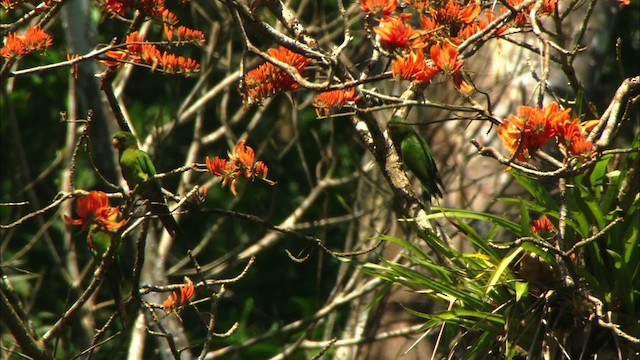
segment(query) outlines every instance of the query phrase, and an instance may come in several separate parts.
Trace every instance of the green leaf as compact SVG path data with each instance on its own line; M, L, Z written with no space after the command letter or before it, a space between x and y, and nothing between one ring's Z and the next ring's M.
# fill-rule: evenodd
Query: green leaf
M372 300L367 306L368 309L370 309L381 301L387 294L390 288L391 288L392 282L386 282L382 288L378 291Z
M450 217L455 217L478 220L492 223L500 225L505 229L514 233L517 233L520 228L520 225L501 216L475 211L459 209L436 207L431 208L435 210L438 210L426 216L427 219L432 219Z
M600 208L602 212L606 212L610 213L615 212L614 205L617 199L618 185L620 180L620 176L609 176L611 184L608 186L606 188L600 199ZM609 217L608 220L612 220L612 217Z
M528 283L526 282L521 282L517 281L519 282L515 282L515 288L516 302L519 302L521 298L526 297L528 294Z
M610 249L606 249L607 253L614 259L614 267L619 270L620 269L622 268L623 262L623 258L621 255Z
M510 251L508 255L504 257L493 273L487 284L487 287L485 291L485 295L489 294L493 289L493 288L507 268L512 261L523 251L522 247L518 247Z
M543 182L537 179L533 179L526 174L516 170L512 168L511 173L512 175L541 205L548 209L558 209L559 207L558 203L555 200L549 193L549 190L544 187Z
M571 226L575 231L579 233L582 238L586 238L589 237L591 222L588 216L591 212L588 205L583 201L581 192L573 187L567 189L566 196L568 211L568 217L574 220L575 227Z
M522 243L522 249L528 251L537 255L546 263L552 266L556 263L553 255L546 249L542 248L535 244L528 242Z
M499 198L496 200L508 203L516 203L520 204L525 207L531 211L536 212L547 215L547 217L559 220L559 212L555 209L551 209L536 203L520 198ZM567 225L573 228L577 226L574 220L570 219L567 219ZM518 236L526 236L531 233L527 231L522 233L518 232L519 233L513 232Z
M604 185L607 179L607 167L613 155L605 155L596 163L590 175L590 183L593 188L600 187Z
M591 215L593 222L597 224L598 228L601 229L605 226L605 216L601 211L599 205L594 197L589 190L583 185L576 185L574 188L580 192L580 198L588 210L587 214Z
M521 233L524 234L531 235L530 223L531 223L528 210L527 209L521 201L520 212L520 217Z

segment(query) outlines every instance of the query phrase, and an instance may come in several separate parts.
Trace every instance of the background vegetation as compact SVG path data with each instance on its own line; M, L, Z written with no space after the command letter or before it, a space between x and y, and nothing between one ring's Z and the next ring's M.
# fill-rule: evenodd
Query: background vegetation
M0 80L2 86L0 231L1 311L0 346L3 358L223 358L227 359L302 358L372 359L407 358L637 358L640 350L639 168L640 4L636 1L542 1L454 2L461 8L479 6L483 11L462 27L485 20L474 36L456 39L452 18L429 31L419 17L451 11L454 1L406 1L389 10L394 1L255 1L84 1L34 2L6 0L0 29L6 49L11 37L37 25L52 38L51 44L28 54L3 56ZM78 200L90 190L105 191L127 222L119 231L127 278L134 279L143 301L129 323L120 321L110 286L99 274L116 261L91 254L84 231L64 222L63 215L78 218ZM190 243L175 241L154 217L144 213L121 175L111 134L130 128L156 164L170 206ZM497 129L524 106L544 110L554 101L582 124L594 120L582 135L594 146L588 152L574 155L560 137L549 137L542 149L530 148L532 157L516 158L527 146L506 149ZM386 46L387 35L374 29L399 12L414 14L405 21L416 29L410 41L423 40L428 65L436 66L430 47L450 42L463 66L459 72L441 70L430 82L419 83L392 73L392 63L416 50ZM428 202L387 135L387 123L393 116L404 120L428 140L445 187L444 198ZM240 178L235 196L206 165L206 158L227 157L242 139L269 168L268 180ZM162 51L197 60L198 68L169 67L167 61L135 58L126 36L136 31ZM270 60L277 77L260 79L259 84L274 86L274 96L250 97L252 84L240 80ZM299 73L282 67L267 50L282 46L311 60ZM188 280L193 280L195 294L166 312L162 304ZM318 93L351 88L356 92L334 101L331 109L318 108ZM205 39L166 39L168 24L201 31ZM301 83L296 90L278 85L291 74ZM549 221L543 230L531 226L544 215ZM472 90L451 80L460 75ZM523 143L529 133L513 138ZM495 10L495 20L484 10ZM517 25L517 13L526 19Z

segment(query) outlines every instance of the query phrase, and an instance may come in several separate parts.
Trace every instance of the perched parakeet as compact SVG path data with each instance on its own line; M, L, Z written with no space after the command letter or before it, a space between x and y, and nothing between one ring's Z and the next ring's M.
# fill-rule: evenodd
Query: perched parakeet
M149 200L148 210L159 218L165 228L173 238L182 234L181 229L171 214L163 196L160 182L156 179L146 182L151 177L157 174L155 167L151 159L147 153L138 148L136 138L132 133L124 131L119 131L113 135L112 143L114 148L118 149L120 155L119 162L123 176L131 190L139 186L138 193L143 198Z
M397 118L392 118L388 123L388 128L390 136L405 166L418 178L422 185L425 197L430 201L433 196L442 197L441 188L444 188L441 180L438 175L437 167L426 140L419 134L408 124Z
M122 259L122 243L118 243L113 256L113 261L105 273L105 277L109 285L117 310L122 322L126 326L128 319L126 303L132 291L132 284L131 280L132 276L131 271L126 271ZM117 234L109 231L97 225L91 225L87 235L87 242L97 264L100 264L102 258L109 248L112 241Z

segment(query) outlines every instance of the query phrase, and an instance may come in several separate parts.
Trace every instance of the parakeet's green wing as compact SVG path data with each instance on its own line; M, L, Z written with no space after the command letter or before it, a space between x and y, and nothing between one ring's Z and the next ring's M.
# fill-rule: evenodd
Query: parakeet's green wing
M157 172L154 165L149 156L146 152L139 150L138 151L138 161L141 167L141 169L145 174L148 177L156 176Z
M157 174L155 167L148 154L141 150L137 150L137 160L140 166L141 174L142 181L145 181ZM145 186L148 193L144 195L154 201L164 201L164 196L163 198L160 182L157 180L153 180Z
M425 194L428 200L433 196L443 196L439 187L443 187L440 179L437 173L437 168L426 140L409 125L396 117L392 117L388 124L389 133L394 145L398 151L400 157L407 169L411 171L420 181L425 191Z
M113 144L120 152L120 166L124 177L131 189L140 186L139 195L144 198L150 200L149 209L153 214L157 215L169 233L175 237L179 235L184 238L181 229L171 214L163 196L160 182L157 179L150 182L144 182L157 173L156 169L148 154L138 148L135 137L129 132L120 131L114 134L114 140Z
M428 197L435 196L443 196L438 185L442 186L441 181L438 175L437 165L433 159L428 143L419 134L415 133L408 136L401 144L401 150L403 161L420 181L426 192Z

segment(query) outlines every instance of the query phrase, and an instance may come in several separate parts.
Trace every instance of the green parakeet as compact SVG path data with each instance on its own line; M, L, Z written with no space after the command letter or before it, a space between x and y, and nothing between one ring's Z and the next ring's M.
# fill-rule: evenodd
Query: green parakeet
M388 123L388 128L390 136L405 166L418 178L422 185L425 197L430 201L433 196L442 197L441 187L444 188L441 179L439 178L436 164L432 156L431 151L425 139L419 134L408 124L397 118L392 118Z
M131 294L132 288L131 278L132 274L125 275L126 273L121 257L122 253L122 243L119 243L115 249L113 261L106 272L105 277L109 285L118 312L122 322L126 326L128 318L125 304ZM97 225L91 225L87 235L87 242L97 264L100 264L103 256L108 250L116 234L105 229Z
M182 234L181 229L171 214L163 196L160 182L156 179L147 182L147 180L157 174L155 167L148 154L138 148L136 138L132 133L124 131L119 131L113 135L112 143L114 148L118 149L120 155L119 162L123 176L131 190L139 186L138 193L143 198L149 200L148 210L159 218L165 228L173 238Z

